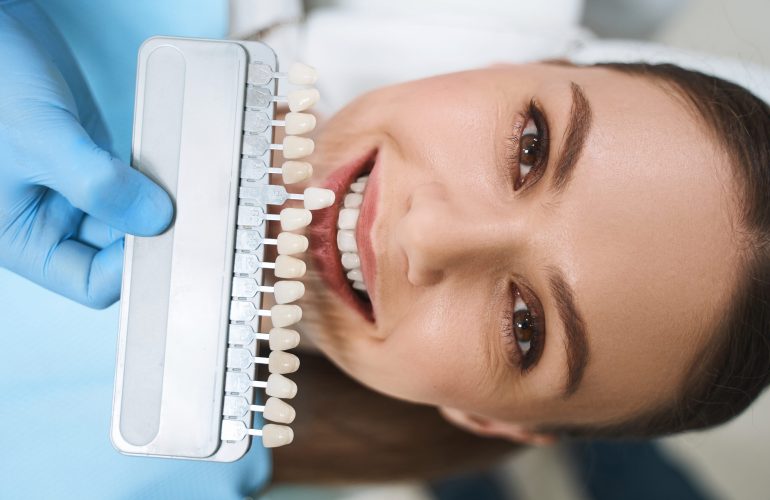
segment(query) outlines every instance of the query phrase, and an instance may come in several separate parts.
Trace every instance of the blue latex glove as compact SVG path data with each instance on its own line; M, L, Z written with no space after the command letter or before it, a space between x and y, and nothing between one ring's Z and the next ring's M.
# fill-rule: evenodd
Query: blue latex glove
M86 84L65 42L39 8L31 2L0 3L0 149L0 265L66 297L95 308L107 307L119 298L123 253L123 232L146 236L159 233L169 224L173 213L172 203L165 192L146 177L109 154L105 129Z

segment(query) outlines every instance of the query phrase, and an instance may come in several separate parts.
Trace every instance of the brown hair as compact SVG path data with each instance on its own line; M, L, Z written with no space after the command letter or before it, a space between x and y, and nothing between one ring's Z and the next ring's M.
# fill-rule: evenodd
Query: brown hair
M743 267L733 270L738 277L738 285L730 303L721 312L721 320L713 329L711 340L688 369L677 399L629 421L605 426L559 426L540 430L574 438L650 438L690 430L705 429L725 422L743 412L770 383L770 252L770 107L744 88L719 78L670 64L606 63L598 66L649 79L663 85L683 99L705 125L715 142L730 159L740 190L736 198L739 205L740 228L736 227L736 240L745 242Z

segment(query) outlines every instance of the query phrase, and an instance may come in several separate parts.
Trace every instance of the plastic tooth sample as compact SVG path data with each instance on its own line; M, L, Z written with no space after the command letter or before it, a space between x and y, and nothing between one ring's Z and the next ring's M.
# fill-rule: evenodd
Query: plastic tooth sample
M286 279L298 278L304 276L306 272L306 264L301 260L285 255L280 255L276 258L274 272L275 276L279 278L288 278Z
M286 424L290 424L295 420L296 413L293 407L278 398L271 397L265 402L263 413L264 418L271 421Z
M352 230L356 227L359 216L359 210L352 208L344 208L339 211L338 220L338 228Z
M266 389L265 391L268 396L276 397L284 399L291 399L295 397L297 393L297 386L295 382L280 374L274 373L269 376L266 383Z
M349 270L351 269L355 269L360 267L360 259L357 253L346 252L341 254L341 262L344 268Z
M300 299L305 294L305 287L303 283L299 281L279 281L274 284L273 290L275 301L279 304L287 304Z
M304 205L307 210L314 210L327 208L334 204L335 198L334 192L328 189L314 187L310 187L304 190Z
M286 134L295 135L300 135L312 131L316 126L317 121L314 115L307 113L300 113L290 112L285 115L284 125Z
M284 158L291 160L303 158L308 156L314 152L314 142L310 139L304 137L292 136L286 136L283 141L281 148Z
M317 80L317 73L314 67L298 62L293 63L287 73L274 72L270 66L266 64L257 62L250 64L248 72L248 83L252 85L264 85L270 82L274 78L288 78L289 83L296 85L313 85Z
M337 234L337 239L338 249L343 252L357 252L357 245L354 232L349 230L339 230Z
M298 346L300 341L300 337L298 332L294 330L282 328L272 328L269 333L269 346L272 351L280 351L292 349Z
M309 89L300 89L289 92L287 96L288 105L291 112L300 112L308 109L320 100L320 94L317 89L313 88Z
M286 161L283 165L281 171L284 184L292 184L306 180L312 176L313 171L311 163L300 161Z
M270 311L271 320L274 327L285 327L297 323L302 317L302 310L299 306L291 304L280 304L272 307Z
M309 225L312 219L312 215L310 211L306 209L290 208L284 208L280 214L281 227L283 231L292 231Z
M317 70L313 67L302 63L296 62L290 66L288 73L289 83L297 85L313 85L317 80Z
M268 368L270 373L285 374L296 372L299 368L300 362L298 357L290 353L282 351L272 351L268 359Z
M291 255L301 253L306 251L308 247L308 241L306 237L288 232L281 232L277 238L277 250L280 255Z
M273 424L267 424L261 429L263 445L267 448L277 447L289 444L293 441L294 435L292 429L286 426Z

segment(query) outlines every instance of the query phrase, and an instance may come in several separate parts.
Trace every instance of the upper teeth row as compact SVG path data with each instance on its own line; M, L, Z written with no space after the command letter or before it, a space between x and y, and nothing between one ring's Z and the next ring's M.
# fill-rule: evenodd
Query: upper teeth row
M360 209L363 199L363 195L369 175L358 178L350 187L344 199L344 207L339 211L337 242L341 255L342 266L347 270L347 277L355 289L366 292L366 288L360 268L360 260L355 235L355 230L360 213Z

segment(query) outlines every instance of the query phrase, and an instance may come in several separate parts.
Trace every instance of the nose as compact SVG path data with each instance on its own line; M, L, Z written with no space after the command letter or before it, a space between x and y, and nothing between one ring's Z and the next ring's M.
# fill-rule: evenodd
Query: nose
M488 265L493 254L499 254L503 248L509 251L510 227L501 227L485 213L473 206L468 199L451 195L443 184L435 182L420 185L414 188L408 200L406 213L399 221L396 228L396 241L407 257L408 265L407 279L415 286L426 286L438 283L454 270L476 266Z

